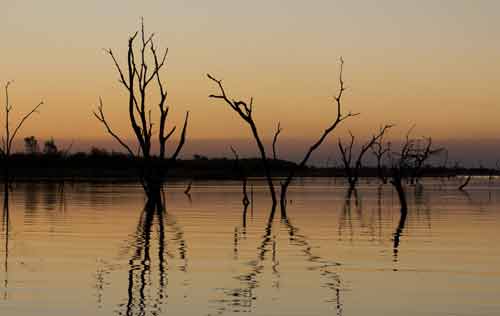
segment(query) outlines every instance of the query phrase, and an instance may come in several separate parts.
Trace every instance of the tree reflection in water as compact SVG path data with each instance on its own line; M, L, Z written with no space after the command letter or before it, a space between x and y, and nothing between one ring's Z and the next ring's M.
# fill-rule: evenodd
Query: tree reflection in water
M250 267L248 272L236 275L235 278L240 282L240 286L236 288L223 288L223 299L215 300L216 306L216 314L220 315L229 312L233 313L238 312L252 312L254 305L258 298L255 291L260 285L260 277L264 270L269 253L271 253L271 268L273 276L273 286L279 288L279 281L282 275L279 269L277 240L273 234L275 230L274 226L275 220L276 207L272 207L257 249L256 258L246 263ZM293 224L285 209L281 209L281 223L286 229L290 245L297 247L299 252L302 254L306 261L314 265L307 270L319 272L322 287L329 289L332 293L332 297L326 301L334 304L334 307L338 316L342 314L343 307L341 301L341 280L337 272L331 270L332 268L339 267L339 263L327 260L313 253L313 248L305 235L301 234L299 228ZM238 252L239 243L235 243L235 252ZM245 215L242 227L246 227Z
M352 200L353 196L357 215L361 223L363 223L363 219L362 204L360 197L356 188L349 188L346 192L343 206L342 211L338 225L338 236L339 240L343 240L344 227L348 225L350 240L351 244L354 240L354 232L352 212Z
M401 239L405 226L408 211L405 209L401 209L401 212L400 219L397 226L394 234L393 243L393 260L395 264L398 263L399 248ZM397 268L394 268L395 271L397 271Z
M6 300L8 299L8 287L9 279L8 275L9 247L10 222L9 203L9 189L7 185L5 185L4 190L3 202L2 223L2 232L4 236L4 268L3 266L4 274L4 281L3 279L4 290L3 299Z
M147 200L138 222L135 233L129 241L124 253L131 257L128 261L127 292L126 302L119 304L117 312L120 315L159 315L165 306L168 295L167 291L168 279L168 263L167 259L180 258L182 263L178 268L180 271L187 272L188 266L187 248L183 231L173 216L166 211L163 201ZM107 269L98 269L96 276L96 288L98 292L98 305L102 303L102 292L104 288L104 275ZM176 251L172 251L168 244L177 246ZM170 238L166 238L169 232L173 234Z
M339 240L343 239L344 226L348 226L350 237L350 242L353 243L355 234L353 224L352 209L352 198L354 197L356 211L357 221L359 221L360 227L362 229L368 225L364 222L363 209L360 197L356 190L349 189L346 193L343 206L338 225L338 232ZM398 263L401 239L404 234L404 231L408 213L408 209L404 208L401 208L399 221L393 234L392 255L394 264ZM379 236L379 240L382 240L382 200L383 200L381 187L379 187L377 191L377 215L376 220L380 223L378 224ZM422 190L421 187L415 194L417 210L418 214L420 211L420 207L424 202ZM430 215L428 215L429 227L430 229ZM397 271L397 267L394 267L393 271ZM371 228L372 234L373 236L373 228ZM369 224L370 227L373 224Z

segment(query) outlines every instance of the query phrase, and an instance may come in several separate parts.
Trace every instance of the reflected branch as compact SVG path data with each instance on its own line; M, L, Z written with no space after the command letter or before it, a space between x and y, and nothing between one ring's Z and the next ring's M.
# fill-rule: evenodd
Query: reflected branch
M308 262L315 264L316 266L311 269L319 271L323 284L321 285L334 293L334 297L327 302L334 302L335 304L337 315L342 315L341 292L341 280L339 274L330 270L330 268L340 266L339 262L333 262L325 259L320 256L313 253L313 247L306 236L300 233L299 228L292 223L292 222L287 215L282 221L282 222L287 228L291 245L298 246Z
M217 313L222 314L226 312L252 312L252 307L257 298L255 291L259 286L259 276L263 273L268 252L271 252L272 256L271 269L274 277L273 286L279 288L279 283L281 276L279 269L278 250L277 240L273 233L273 224L275 219L276 205L271 210L259 245L257 248L257 255L255 260L249 261L250 271L236 276L235 278L241 282L241 286L236 288L222 289L225 298L215 301L220 304L217 308ZM333 293L333 298L328 300L328 302L334 302L337 313L337 315L342 315L341 292L340 286L341 282L338 274L329 269L340 265L336 262L328 261L313 253L313 248L310 244L306 236L300 234L299 229L293 225L286 212L282 208L281 221L287 228L290 244L298 247L308 262L312 263L316 265L309 270L314 271L319 271L320 277L323 283L323 287L330 289Z
M401 236L403 236L403 232L404 230L407 217L407 211L403 209L401 209L401 214L399 222L394 234L393 253L393 259L394 263L398 263L399 248L400 244Z
M354 233L352 221L352 209L351 202L353 193L355 193L356 189L354 188L348 188L344 200L344 204L342 210L341 216L339 222L338 231L338 235L341 241L342 239L344 224L346 221L349 228L350 238L350 239L352 243L354 237ZM355 197L357 200L357 194L356 192ZM358 202L355 203L358 205Z
M9 191L8 186L5 186L4 195L3 207L2 220L2 227L4 234L4 248L5 252L4 257L4 297L3 295L4 300L7 300L8 286L9 281L8 274L9 249L9 242L10 224L9 201Z
M179 267L180 271L187 272L187 255L186 244L183 231L169 213L165 209L164 204L162 200L148 200L145 205L138 222L133 240L130 241L129 251L131 250L132 254L129 260L127 295L127 299L125 304L118 306L125 311L119 311L119 315L125 315L129 316L138 315L157 315L162 312L162 308L166 304L168 279L168 267L166 258L176 258L173 254L168 252L167 243L167 227L170 227L174 235L170 240L178 244L178 257L183 261L183 265ZM151 252L157 248L157 265L153 264L154 257ZM158 284L158 288L153 293L153 284ZM153 241L157 241L157 247L153 246Z
M227 311L238 312L251 312L253 304L257 298L254 294L254 290L259 286L258 276L263 272L266 255L269 251L273 241L272 234L276 210L276 204L273 203L259 246L257 248L257 255L255 260L251 260L248 264L250 267L250 271L236 276L235 279L239 280L242 284L242 286L237 288L222 289L225 298L214 301L219 305L217 308L218 314L222 314ZM276 266L273 261L273 267L277 270L277 264Z

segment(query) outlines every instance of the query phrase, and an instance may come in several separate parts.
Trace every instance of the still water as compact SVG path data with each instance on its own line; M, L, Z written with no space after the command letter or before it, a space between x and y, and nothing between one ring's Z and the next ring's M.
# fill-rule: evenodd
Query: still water
M183 193L186 183L168 184L164 211L146 209L141 187L134 184L112 183L68 183L63 187L53 183L18 183L10 196L8 209L4 209L0 241L0 315L233 315L241 313L262 315L500 315L500 184L475 178L467 193L456 190L457 180L426 180L422 186L408 188L409 212L406 219L401 220L397 197L390 186L381 187L375 182L364 181L353 195L347 200L345 184L334 179L302 179L290 188L287 212L283 215L278 209L272 214L264 181L252 180L254 204L245 211L241 204L241 187L238 182L208 181L193 182L190 198Z

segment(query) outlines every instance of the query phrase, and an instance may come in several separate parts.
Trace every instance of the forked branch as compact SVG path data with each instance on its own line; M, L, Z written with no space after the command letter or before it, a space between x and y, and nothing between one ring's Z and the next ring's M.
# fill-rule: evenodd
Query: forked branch
M221 80L216 79L213 75L207 74L207 77L212 81L216 83L219 89L219 94L210 94L209 98L219 99L223 100L227 104L250 126L253 136L257 144L260 154L262 163L263 163L267 181L270 192L271 198L272 198L273 206L277 203L276 195L272 179L271 170L268 161L267 155L265 149L258 132L257 127L254 120L252 116L253 104L253 98L251 98L249 103L242 101L237 101L230 98L226 93Z
M248 123L252 120L252 112L253 98L251 98L249 103L239 100L241 101L232 100L228 97L222 84L222 80L219 80L207 73L207 77L218 85L221 94L210 94L208 98L222 99Z
M31 109L28 113L23 116L16 126L12 132L10 129L10 113L13 107L10 103L9 92L9 87L12 83L12 81L8 81L5 86L5 95L6 99L5 102L5 134L2 138L2 145L0 149L0 154L7 156L10 156L12 148L13 142L18 132L22 127L25 123L33 114L38 113L38 109L45 103L41 101Z
M131 149L112 129L110 125L106 119L104 114L102 98L99 98L99 104L97 110L98 111L93 111L94 116L104 125L107 131L120 145L124 147L131 156L135 156L134 152Z
M358 181L359 177L359 173L362 167L363 158L370 148L371 148L380 141L383 137L387 130L391 128L394 125L386 125L379 129L378 134L372 136L372 137L369 141L362 145L356 159L353 164L353 148L355 140L354 136L350 131L350 141L347 146L343 145L340 138L338 144L341 155L342 160L349 184L351 189L354 189Z
M292 168L288 176L285 181L281 183L281 205L284 209L287 189L291 182L295 174L298 169L304 168L310 157L313 153L324 141L330 133L334 131L337 126L345 120L351 117L359 115L359 113L355 113L349 112L346 114L343 113L342 106L342 100L343 94L346 89L345 84L343 77L343 71L344 61L342 57L340 59L339 86L338 94L334 97L336 104L336 117L332 124L327 127L323 132L316 142L311 145L306 153L303 158L298 165Z

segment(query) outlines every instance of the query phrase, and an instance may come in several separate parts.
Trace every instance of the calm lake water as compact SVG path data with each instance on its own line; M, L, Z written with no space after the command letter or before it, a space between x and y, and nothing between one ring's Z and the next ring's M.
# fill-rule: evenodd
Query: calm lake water
M11 194L8 213L4 210L0 241L0 315L232 315L243 313L260 315L500 315L500 182L491 183L486 179L473 179L466 194L455 189L459 180L425 180L423 187L408 187L409 213L405 221L401 222L397 196L389 185L380 188L376 181L363 181L356 195L347 200L345 184L331 179L301 179L290 189L287 213L281 214L279 208L272 217L266 188L261 180L252 181L255 204L244 213L241 203L241 187L238 182L206 181L193 183L190 198L183 194L186 183L171 183L167 189L165 213L146 211L142 188L133 184L93 183L66 184L62 191L58 184L42 183L18 183Z

